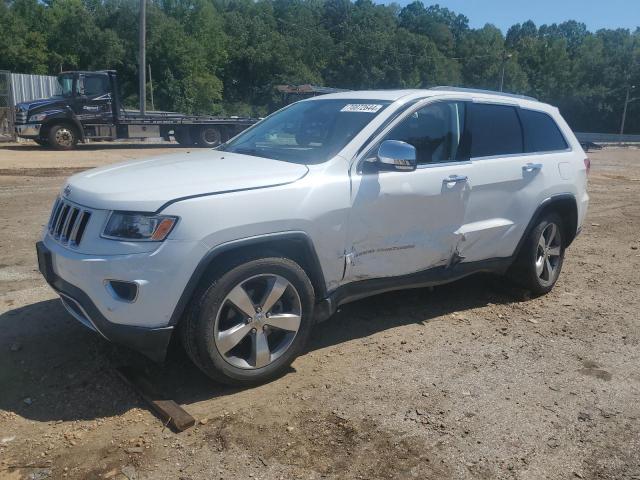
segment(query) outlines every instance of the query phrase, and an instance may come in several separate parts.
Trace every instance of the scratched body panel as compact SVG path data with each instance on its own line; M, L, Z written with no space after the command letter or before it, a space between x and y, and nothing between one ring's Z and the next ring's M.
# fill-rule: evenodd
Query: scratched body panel
M464 184L449 185L443 182L444 178L454 173L452 167L443 166L436 168L421 168L409 174L398 172L380 172L353 177L353 197L348 226L348 235L353 255L352 264L348 270L345 280L392 276L411 273L447 263L451 255L457 231L462 224L469 191ZM464 171L468 166L456 167L455 172Z

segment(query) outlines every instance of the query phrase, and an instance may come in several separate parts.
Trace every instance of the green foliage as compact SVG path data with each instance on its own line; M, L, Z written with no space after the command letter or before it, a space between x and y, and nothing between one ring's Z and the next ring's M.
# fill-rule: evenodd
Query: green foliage
M379 4L366 0L147 0L147 60L152 70L155 108L182 112L264 116L281 102L274 85L310 83L345 88L423 88L446 84L498 90L502 76L505 90L532 95L559 106L574 130L617 131L627 87L638 85L632 96L640 96L640 29L633 32L624 29L589 32L583 24L573 21L537 27L532 21L512 26L505 35L492 24L472 30L466 17L446 8L417 1L404 6ZM118 69L124 97L128 106L137 104L138 0L1 0L0 5L0 68L17 72L54 74L69 69ZM640 101L628 105L627 132L640 132Z

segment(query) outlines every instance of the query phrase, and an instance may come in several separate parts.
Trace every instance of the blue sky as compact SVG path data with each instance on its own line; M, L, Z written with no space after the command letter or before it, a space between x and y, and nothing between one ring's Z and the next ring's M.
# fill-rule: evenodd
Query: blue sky
M505 32L511 25L531 19L538 26L545 23L558 23L571 19L583 22L587 25L588 29L594 31L600 28L628 28L633 30L640 25L640 0L435 0L422 0L425 5L437 3L469 18L470 26L474 28L481 27L488 23L494 24ZM396 0L400 5L404 6L414 0ZM384 3L392 3L387 0Z

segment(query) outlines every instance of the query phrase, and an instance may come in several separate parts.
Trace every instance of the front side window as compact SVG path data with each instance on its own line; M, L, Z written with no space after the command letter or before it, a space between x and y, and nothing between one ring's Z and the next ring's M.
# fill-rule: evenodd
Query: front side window
M523 136L516 108L512 106L492 104L472 103L469 108L470 114L471 158L517 154L523 153Z
M94 96L103 95L109 92L109 81L107 75L86 75L83 81L84 91L84 95L89 96Z
M439 102L427 106L414 112L392 129L384 140L396 140L408 143L415 147L418 164L440 163L461 160L468 158L465 151L463 134L465 130L466 102Z
M58 75L58 81L60 88L62 96L67 97L71 97L73 94L73 75Z
M374 100L342 100L313 100L296 103L272 115L226 144L222 145L218 150L299 163L321 163L333 157L368 124L389 105L390 101Z
M524 109L520 109L520 115L524 132L524 149L526 153L557 151L567 149L568 146L555 121L546 113Z

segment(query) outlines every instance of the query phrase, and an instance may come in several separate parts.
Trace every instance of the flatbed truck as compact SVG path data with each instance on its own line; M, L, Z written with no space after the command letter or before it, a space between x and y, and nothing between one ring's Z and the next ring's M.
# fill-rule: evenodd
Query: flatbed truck
M18 137L31 139L40 145L62 150L74 149L79 141L110 141L122 139L162 138L168 141L173 136L178 143L185 146L214 147L234 136L260 119L247 117L221 117L202 115L190 115L172 112L149 112L142 114L136 111L126 110L122 104L119 91L117 72L113 70L97 71L68 71L57 75L61 93L50 98L19 103L15 112L15 130Z

